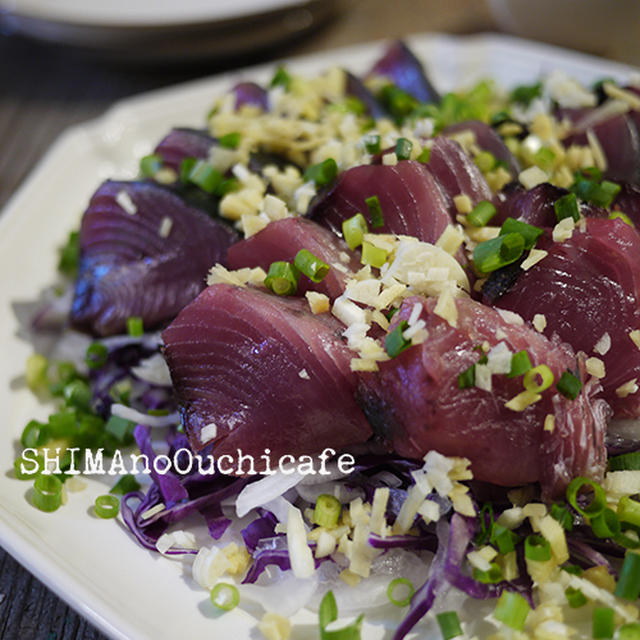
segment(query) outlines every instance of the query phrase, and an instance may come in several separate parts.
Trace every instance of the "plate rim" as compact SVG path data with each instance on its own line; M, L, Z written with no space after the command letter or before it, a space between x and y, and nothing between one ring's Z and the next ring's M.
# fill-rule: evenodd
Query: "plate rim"
M119 15L109 15L105 13L78 13L51 3L38 0L0 0L0 6L12 19L34 21L60 27L96 29L163 29L176 30L191 26L210 24L211 25L303 8L316 0L248 0L238 3L224 3L222 12L211 9L220 5L216 2L209 2L207 11L202 7L186 16L184 10L154 16L152 11Z

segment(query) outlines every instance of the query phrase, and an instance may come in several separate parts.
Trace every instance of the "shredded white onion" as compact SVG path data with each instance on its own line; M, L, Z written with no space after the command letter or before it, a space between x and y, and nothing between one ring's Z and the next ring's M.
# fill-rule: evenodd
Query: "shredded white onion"
M170 426L178 424L180 420L178 413L172 413L165 416L154 416L143 413L137 410L115 402L111 407L111 411L112 415L153 428L157 428Z
M159 352L150 357L140 361L139 365L132 368L133 374L140 379L155 385L168 386L172 385L169 369L163 357Z
M236 501L236 512L239 517L243 517L252 509L263 505L281 496L300 482L304 476L296 472L289 474L285 474L281 472L276 472L275 474L267 476L246 486L239 494Z
M318 579L316 575L303 579L295 577L292 571L281 571L276 567L268 569L273 578L263 585L263 574L258 584L245 584L239 585L240 597L242 601L249 601L257 603L262 606L265 610L289 617L308 605L317 590L318 584Z

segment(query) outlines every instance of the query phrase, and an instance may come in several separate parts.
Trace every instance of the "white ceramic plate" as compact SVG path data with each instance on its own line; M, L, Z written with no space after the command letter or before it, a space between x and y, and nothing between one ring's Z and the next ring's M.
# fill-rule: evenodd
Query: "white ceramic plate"
M0 337L4 349L0 369L0 404L5 412L0 440L0 543L30 570L108 635L121 640L160 640L249 637L256 620L241 608L223 616L215 616L204 592L194 586L180 562L165 559L140 548L120 525L90 516L92 500L106 489L104 483L92 480L86 492L72 495L68 505L53 514L40 513L25 498L29 484L13 479L10 473L22 428L30 418L46 418L47 412L20 383L25 361L33 347L16 338L17 323L9 305L14 301L35 299L41 289L55 280L56 249L78 223L91 192L106 178L133 178L138 162L173 125L201 126L214 97L240 79L268 80L273 71L272 65L203 80L120 102L99 119L70 129L58 140L8 204L0 220L0 270L4 274L0 283ZM535 80L540 74L559 67L585 83L606 75L625 80L633 70L617 64L506 37L486 36L460 38L437 35L411 37L408 42L427 66L435 86L444 91L469 84L482 77L491 77L506 86ZM290 68L309 74L346 61L355 73L366 70L383 48L381 42L293 60ZM294 638L308 638L316 617L307 614L297 616ZM379 624L365 626L364 638L391 637L392 631Z
M221 59L275 45L298 36L320 25L345 7L345 0L179 0L45 0L0 0L0 28L7 33L17 32L30 37L67 46L75 46L129 63L163 61L175 64L188 60L214 57Z
M305 5L307 0L182 0L178 3L174 0L114 0L103 1L88 0L1 0L0 5L16 15L44 20L88 26L117 26L128 27L173 26L204 22L212 22L235 19L282 9L288 9Z

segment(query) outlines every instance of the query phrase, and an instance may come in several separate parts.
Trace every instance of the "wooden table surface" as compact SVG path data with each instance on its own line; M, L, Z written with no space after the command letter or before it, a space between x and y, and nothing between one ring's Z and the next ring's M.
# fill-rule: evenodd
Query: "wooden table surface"
M249 64L371 40L429 31L468 33L496 30L487 7L478 0L353 0L343 14L312 34L283 48L224 62L206 61L186 66L157 65L152 67L108 63L70 48L40 44L9 34L0 36L0 206L4 204L57 136L69 126L97 116L119 99L153 89ZM101 634L0 548L0 637L4 640L72 640L105 638Z

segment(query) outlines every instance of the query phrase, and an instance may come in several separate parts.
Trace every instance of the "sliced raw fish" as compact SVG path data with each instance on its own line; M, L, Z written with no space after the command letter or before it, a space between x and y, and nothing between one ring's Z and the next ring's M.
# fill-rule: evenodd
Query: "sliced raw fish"
M517 183L510 183L509 187L502 192L494 201L498 213L491 221L491 225L501 225L507 218L511 217L535 226L550 229L554 227L558 222L554 206L556 201L568 193L566 189L559 188L549 183L542 183L528 190ZM579 200L578 202L581 215L588 217L608 217L609 213L607 210L590 203Z
M156 146L154 153L158 155L163 159L164 165L176 171L180 171L180 165L185 158L193 158L206 159L209 155L210 150L216 143L216 139L209 135L206 131L186 128L175 128Z
M254 106L259 108L265 112L269 110L269 103L267 91L259 85L253 82L240 82L233 87L232 92L235 96L235 109L237 110L246 105Z
M440 101L440 96L428 78L421 63L405 44L401 41L397 41L389 45L382 58L377 61L370 71L369 75L386 77L396 86L416 98L419 102L430 103L436 103Z
M266 228L254 235L233 245L228 251L228 264L233 270L245 267L261 267L267 272L271 263L277 261L293 262L296 255L301 249L306 249L325 262L330 266L330 270L320 283L315 283L305 276L301 275L298 291L302 294L308 290L318 291L334 298L342 294L347 280L362 266L356 254L350 250L344 241L327 229L310 220L302 218L287 218L269 223Z
M620 191L613 203L612 208L626 214L637 228L640 228L640 186L623 183Z
M367 440L372 432L355 399L357 376L349 369L353 353L344 345L340 336L343 326L329 314L311 315L305 300L289 298L285 299L256 289L217 284L206 288L163 332L164 354L170 369L184 427L194 452L213 442L213 455L237 454L237 448L257 459L269 449L273 459L286 454L296 455L313 454L327 447L338 448Z
M622 385L633 379L640 381L640 350L629 337L631 331L640 329L640 237L634 228L620 220L588 218L584 232L576 229L569 240L551 245L545 258L520 275L508 292L496 301L496 306L516 312L530 322L537 313L545 316L547 335L556 334L576 350L601 359L605 365L606 376L602 379L603 396L612 407L617 418L628 418L640 416L640 392L633 392L623 398L615 391ZM605 354L593 350L606 333L611 344Z
M396 166L378 165L365 165L354 167L341 174L334 186L312 203L308 216L315 221L337 233L341 233L343 221L359 212L370 220L365 200L372 196L378 196L384 220L384 226L373 230L377 232L410 235L427 242L435 243L450 221L447 198L439 184L425 165L415 161L401 161Z
M459 143L444 136L437 136L433 141L427 166L449 198L452 215L455 217L456 210L453 204L453 197L460 195L467 195L471 200L474 206L483 200L490 200L493 195L483 175L471 158L463 149Z
M204 288L207 271L217 262L225 262L227 248L238 239L237 234L228 227L212 219L205 213L188 205L168 190L152 183L106 181L94 194L83 217L79 236L80 262L71 315L72 324L98 335L107 335L125 331L127 317L140 316L147 330L170 320Z
M491 127L487 124L479 120L471 120L451 125L445 128L442 132L444 136L467 130L473 132L477 144L480 149L490 152L497 160L505 163L507 169L511 174L514 179L518 176L520 170L520 166L514 155L507 147L498 133Z
M365 107L367 113L372 117L376 119L389 116L389 115L380 103L364 84L361 79L349 72L345 72L346 76L346 93L360 100Z
M606 159L607 166L603 173L608 179L636 183L640 182L640 136L634 120L626 114L619 114L602 119L598 119L596 109L563 109L558 112L558 118L568 118L573 125L573 129L569 136L562 142L566 145L572 144L589 145L587 133L591 129Z
M503 342L512 353L526 349L533 365L547 364L557 380L566 369L576 370L576 357L570 346L556 339L550 340L525 325L508 322L497 311L470 299L456 298L458 316L456 328L434 313L437 300L414 297L404 301L395 323L409 319L415 304L422 304L420 318L425 321L428 339L421 344L409 348L396 357L379 365L379 373L363 374L360 389L361 402L376 434L386 440L396 452L407 457L420 458L433 448L443 454L470 458L475 479L505 486L512 486L539 481L546 496L559 495L574 476L601 477L606 461L604 438L608 409L605 401L592 399L594 388L586 386L576 400L571 401L557 393L554 386L542 393L540 400L520 412L506 408L504 404L523 391L522 377L509 378L504 374L493 374L491 392L475 387L460 389L457 377L480 359L479 349L486 341L491 348ZM546 415L554 416L555 423L552 431L544 429Z

